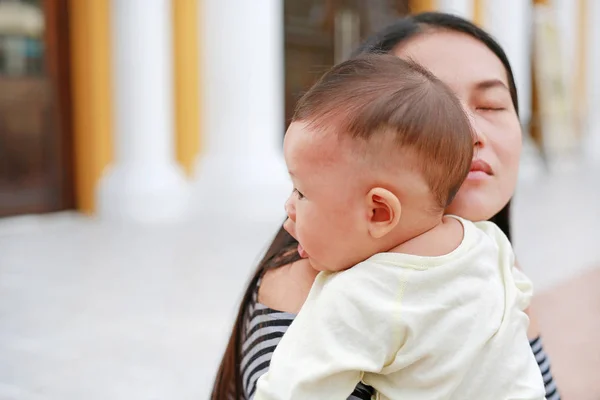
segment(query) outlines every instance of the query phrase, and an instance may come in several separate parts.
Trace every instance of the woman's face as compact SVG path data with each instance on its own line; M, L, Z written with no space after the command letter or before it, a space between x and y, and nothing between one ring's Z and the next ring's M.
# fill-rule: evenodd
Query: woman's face
M522 134L520 124L510 96L506 71L500 60L482 43L466 34L448 31L432 31L420 35L397 47L392 53L402 58L410 58L423 65L455 91L471 119L476 136L474 142L475 153L471 171L451 205L447 209L447 213L454 214L470 220L476 221L489 219L503 208L513 195L516 183L522 143Z

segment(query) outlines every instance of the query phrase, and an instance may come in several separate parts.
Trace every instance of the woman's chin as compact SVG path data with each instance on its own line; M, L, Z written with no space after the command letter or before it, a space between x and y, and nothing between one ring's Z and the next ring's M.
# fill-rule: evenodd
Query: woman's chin
M480 221L487 220L493 216L503 208L503 204L496 199L477 190L466 190L465 192L461 191L446 210L446 214L456 215L471 221Z

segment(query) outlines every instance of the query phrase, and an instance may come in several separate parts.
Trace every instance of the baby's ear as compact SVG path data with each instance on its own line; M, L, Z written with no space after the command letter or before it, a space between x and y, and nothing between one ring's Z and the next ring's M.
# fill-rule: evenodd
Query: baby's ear
M401 204L397 196L388 190L378 187L370 190L366 197L366 204L368 208L368 224L369 234L375 239L380 239L386 235L395 228L399 221L401 214Z

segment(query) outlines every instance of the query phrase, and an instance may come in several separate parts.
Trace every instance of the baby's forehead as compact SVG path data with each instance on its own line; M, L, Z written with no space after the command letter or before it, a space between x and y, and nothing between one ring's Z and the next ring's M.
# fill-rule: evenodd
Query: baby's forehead
M284 142L284 152L287 163L296 166L320 167L340 163L345 159L351 147L347 140L341 140L338 134L332 129L321 129L313 127L308 123L296 121L292 123L288 129Z

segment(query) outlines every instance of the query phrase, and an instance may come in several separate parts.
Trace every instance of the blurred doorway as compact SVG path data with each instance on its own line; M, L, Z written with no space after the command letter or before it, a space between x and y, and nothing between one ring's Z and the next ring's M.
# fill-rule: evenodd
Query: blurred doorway
M408 0L284 0L285 49L285 106L286 128L291 119L297 99L329 68L335 64L348 58L352 52L366 37L409 12Z
M73 191L70 116L70 105L67 0L0 0L0 217L25 213L49 212L72 208L74 203Z

